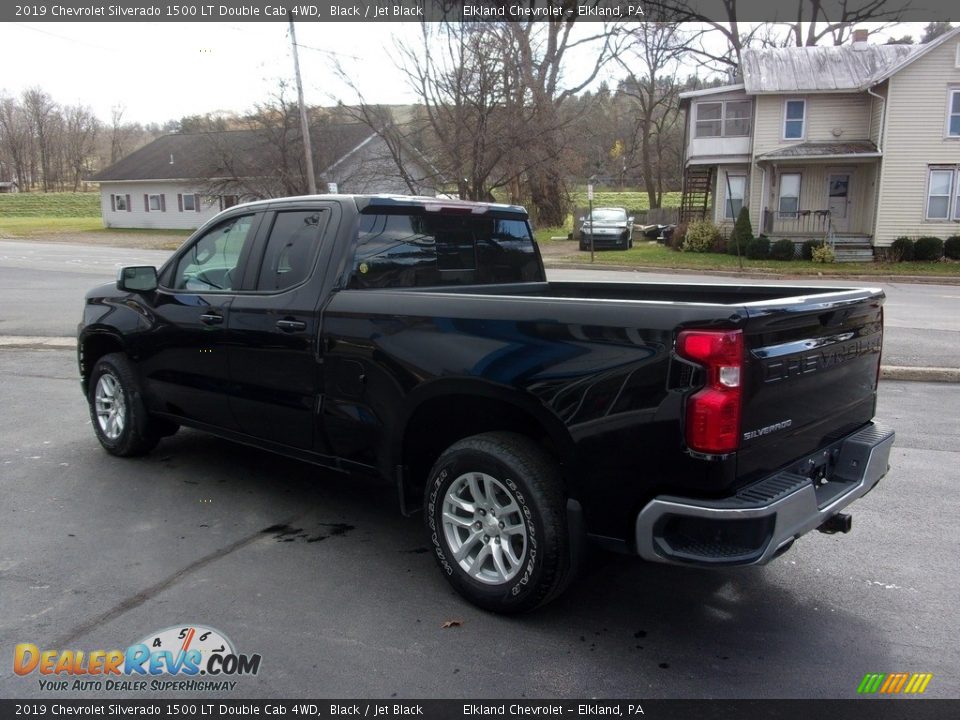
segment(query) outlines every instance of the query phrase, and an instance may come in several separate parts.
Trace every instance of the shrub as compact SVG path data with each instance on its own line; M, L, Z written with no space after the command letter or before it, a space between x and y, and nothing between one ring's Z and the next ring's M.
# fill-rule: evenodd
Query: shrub
M951 236L944 242L944 253L947 258L954 260L960 260L960 236Z
M762 235L759 237L755 238L748 243L746 247L746 258L757 260L768 259L770 252L770 242L768 238Z
M727 253L729 240L728 236L724 234L722 230L719 230L717 235L714 240L710 252L720 254Z
M926 236L918 238L914 244L914 250L913 259L917 261L938 261L942 259L944 248L944 241L937 237Z
M744 255L750 243L754 238L748 208L743 206L737 216L728 244L728 252L733 255L737 255L739 249L739 254Z
M824 245L823 241L811 239L803 242L801 250L801 256L803 260L809 261L813 259L813 250L818 247Z
M788 261L794 259L794 243L790 240L785 238L776 241L770 248L770 258L775 260Z
M833 249L823 243L814 248L812 252L812 261L818 263L831 263L835 262L835 255Z
M895 239L891 245L890 252L890 259L894 262L900 262L913 260L914 254L914 241L908 237L901 236Z
M719 235L719 230L711 221L698 221L698 222L689 223L686 234L681 246L681 250L685 252L692 252L703 253L710 252Z

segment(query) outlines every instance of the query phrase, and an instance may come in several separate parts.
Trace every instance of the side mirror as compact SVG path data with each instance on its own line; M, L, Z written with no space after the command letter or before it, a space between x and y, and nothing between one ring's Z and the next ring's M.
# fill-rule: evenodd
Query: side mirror
M627 218L627 222L630 224L632 224L633 223L635 218L632 216Z
M122 268L118 272L116 285L119 290L133 292L148 292L157 289L158 285L158 279L156 267L150 266L131 266Z
M584 216L582 216L578 218L579 223L580 222L584 222L586 221L586 217Z

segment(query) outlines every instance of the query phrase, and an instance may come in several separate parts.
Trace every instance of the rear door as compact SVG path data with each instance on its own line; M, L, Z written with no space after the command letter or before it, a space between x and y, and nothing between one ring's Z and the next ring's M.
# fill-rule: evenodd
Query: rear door
M320 306L324 292L323 286L334 233L339 219L339 206L334 203L312 203L307 207L293 207L268 212L244 282L251 291L237 297L231 305L229 328L232 341L229 354L234 389L232 397L233 410L242 432L258 438L309 451L324 452L326 448L316 426L321 378L321 363L317 340L320 329Z
M746 359L741 427L741 449L738 454L738 475L741 481L752 480L817 450L824 445L850 433L871 420L874 414L882 341L882 291L855 291L803 298L785 302L775 301L747 305L749 316L745 331Z

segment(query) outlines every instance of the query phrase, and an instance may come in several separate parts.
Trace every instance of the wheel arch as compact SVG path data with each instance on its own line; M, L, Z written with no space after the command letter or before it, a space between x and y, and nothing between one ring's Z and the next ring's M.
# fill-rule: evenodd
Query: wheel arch
M89 380L96 363L105 355L116 352L126 352L127 348L120 336L115 331L105 328L100 329L85 329L78 339L78 361L82 387L85 395L89 392Z
M535 398L513 388L477 379L446 378L423 385L409 396L406 408L390 438L388 470L403 469L398 475L399 492L405 508L416 508L420 502L430 468L443 451L458 440L485 432L498 431L515 432L538 441L558 462L565 492L569 495L576 493L569 479L575 455L573 441L568 430L558 417Z

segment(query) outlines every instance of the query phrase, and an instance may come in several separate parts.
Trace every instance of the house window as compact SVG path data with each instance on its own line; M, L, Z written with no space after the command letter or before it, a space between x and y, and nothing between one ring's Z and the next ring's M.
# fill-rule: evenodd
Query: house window
M805 134L805 126L806 104L806 100L787 100L785 103L783 137L785 139L802 139Z
M750 120L752 105L750 101L725 102L724 113L724 136L730 137L741 136L748 136L750 133Z
M149 211L161 211L163 204L161 195L157 194L151 194L148 201L149 205L148 206Z
M695 137L701 138L708 137L738 137L749 136L751 128L752 101L734 101L697 103L696 108Z
M196 211L196 194L184 194L182 197L183 211Z
M696 137L717 137L721 136L722 130L722 119L723 103L717 102L710 103L697 103Z
M746 188L746 176L740 175L728 175L726 187L725 218L735 220L743 207Z
M781 218L794 218L798 217L799 207L801 176L798 172L780 175L780 186L778 212Z
M239 197L236 195L220 195L220 201L221 209L226 209L233 206L237 205L239 202Z
M927 208L926 218L930 220L949 220L950 206L954 177L956 173L956 169L931 169L929 173ZM956 211L960 210L960 207L954 207L955 217L960 217ZM955 204L960 205L960 201Z
M113 196L116 211L127 211L127 195L116 194Z
M949 93L948 122L948 135L951 137L960 137L960 89L953 90Z

